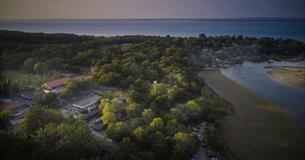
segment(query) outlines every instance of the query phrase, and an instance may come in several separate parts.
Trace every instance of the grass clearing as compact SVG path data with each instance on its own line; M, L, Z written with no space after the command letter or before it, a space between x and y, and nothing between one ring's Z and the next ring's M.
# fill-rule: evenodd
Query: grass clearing
M1 72L1 76L6 78L7 79L12 82L17 82L18 85L21 90L31 90L36 89L34 88L41 85L41 84L46 82L52 80L59 78L60 76L59 72L50 72L45 74L41 74L29 73L23 71L17 70L12 70L8 71L5 71Z

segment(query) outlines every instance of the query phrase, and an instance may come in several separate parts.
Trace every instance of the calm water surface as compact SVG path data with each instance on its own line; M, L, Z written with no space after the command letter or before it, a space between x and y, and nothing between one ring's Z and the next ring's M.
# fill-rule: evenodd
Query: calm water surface
M304 128L305 124L305 89L296 87L289 85L285 84L278 80L273 78L267 74L267 69L263 67L268 66L305 66L305 61L295 62L275 62L269 63L265 62L259 63L253 63L246 60L241 66L235 66L222 70L223 74L229 78L249 89L268 100L275 104L280 106L291 115L292 118Z
M158 35L163 36L167 35L176 36L197 36L201 33L211 36L230 35L254 36L259 37L266 36L278 38L280 37L287 38L291 38L305 42L305 20L291 21L242 20L241 21L223 20L2 20L0 23L0 29L4 30L14 30L30 32L61 33L71 33L81 35L111 36L120 35Z

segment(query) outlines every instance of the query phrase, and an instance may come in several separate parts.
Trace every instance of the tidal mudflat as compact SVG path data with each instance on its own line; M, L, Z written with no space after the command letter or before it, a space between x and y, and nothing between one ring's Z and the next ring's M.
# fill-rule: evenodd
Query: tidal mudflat
M299 159L305 159L304 154L305 149L304 144L304 134L295 124L289 117L287 113L277 106L268 101L233 81L228 78L219 71L203 71L200 75L210 87L221 96L232 104L233 108L232 112L222 120L223 135L226 145L230 151L234 156L231 155L231 159L237 158L240 159L256 160L258 159L263 160L278 159L276 160Z

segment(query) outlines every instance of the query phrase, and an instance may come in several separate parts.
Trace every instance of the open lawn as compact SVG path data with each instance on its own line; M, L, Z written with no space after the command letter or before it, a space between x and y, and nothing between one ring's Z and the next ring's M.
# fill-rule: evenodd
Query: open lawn
M9 71L5 71L1 72L1 76L6 78L12 82L17 82L17 85L18 83L20 89L29 90L31 90L45 82L56 79L60 77L60 75L58 72L54 72L50 73L42 74L29 73L22 71L15 70L11 70Z
M304 132L300 131L294 123L289 119L288 115L279 108L250 91L239 85L225 76L219 71L204 71L199 74L211 88L221 96L230 102L233 106L233 111L224 118L221 123L222 124L223 136L228 152L233 154L228 155L228 159L253 160L294 160L305 159Z

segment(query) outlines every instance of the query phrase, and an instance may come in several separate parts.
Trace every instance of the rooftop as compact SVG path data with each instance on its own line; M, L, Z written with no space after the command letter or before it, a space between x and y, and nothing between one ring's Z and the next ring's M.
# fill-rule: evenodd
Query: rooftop
M43 86L45 86L49 88L47 89L52 89L57 87L60 86L64 85L70 78L60 78L62 79L58 79L44 83Z
M82 98L78 101L73 104L73 105L78 106L82 108L84 108L89 105L98 101L100 97L100 96L94 93L92 93L88 95L87 96Z
M43 86L47 87L49 89L53 89L57 87L62 86L69 80L75 80L77 81L85 79L89 76L87 75L81 75L71 78L68 77L54 80L53 81L49 81L43 84Z
M25 103L19 100L13 100L12 102L6 103L1 103L0 106L0 110L11 109L15 109L24 105L25 105Z
M80 76L76 76L71 79L75 80L83 80L87 78L89 76L87 75L78 75Z

